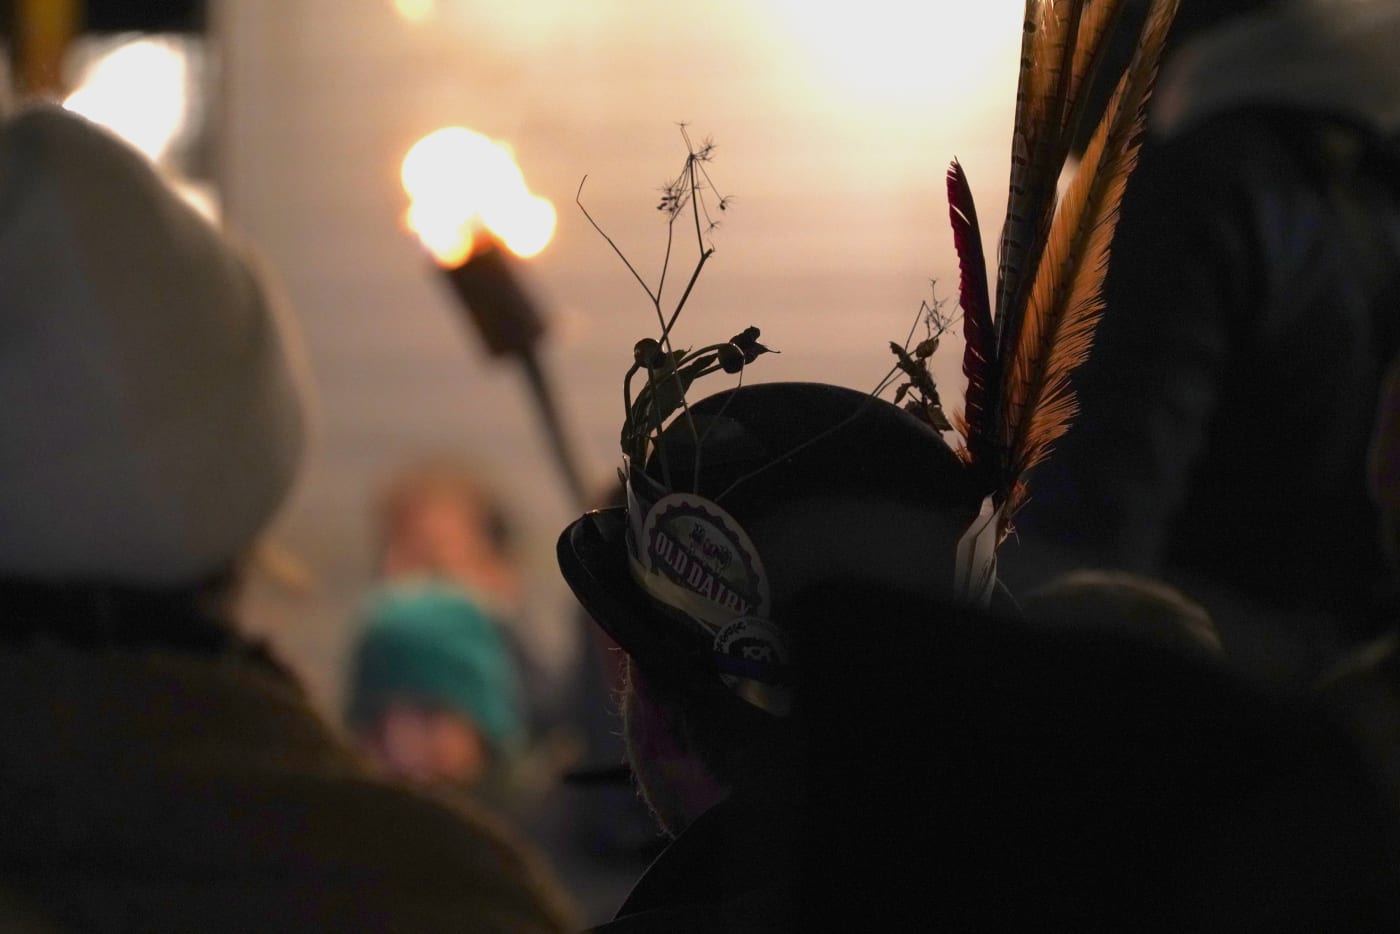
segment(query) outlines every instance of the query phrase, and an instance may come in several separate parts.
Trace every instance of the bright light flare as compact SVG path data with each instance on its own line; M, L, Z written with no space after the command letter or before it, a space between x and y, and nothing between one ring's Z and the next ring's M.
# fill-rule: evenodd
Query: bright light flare
M470 221L463 221L460 215L449 210L441 210L431 203L418 201L410 204L405 217L406 224L417 236L438 263L446 267L456 267L465 262L473 252L475 241Z
M435 10L435 0L394 0L393 5L400 16L411 22L421 22L433 14Z
M160 161L185 128L189 104L190 69L187 57L175 42L157 37L143 37L123 43L98 59L84 74L79 85L63 102L66 108L110 129L155 161Z
M887 107L937 103L937 112L946 113L981 107L986 103L968 91L979 89L991 74L1014 73L1020 42L1007 42L1007 36L1020 36L1022 5L1004 0L926 0L918 5L902 0L865 0L857 7L829 4L813 4L804 0L775 0L784 33L796 36L808 51L813 65L830 83L861 100L864 106Z
M523 258L534 256L543 250L551 238L556 224L556 210L549 200L537 195L528 195L525 199L514 203L507 212L500 216L483 213L483 217L489 229L498 236L510 251Z
M483 227L512 252L524 258L541 252L552 236L556 222L556 210L547 199L531 193L508 147L461 126L436 130L418 141L407 153L401 167L401 182L411 201L406 217L407 223L440 264L457 267L471 255L476 231Z

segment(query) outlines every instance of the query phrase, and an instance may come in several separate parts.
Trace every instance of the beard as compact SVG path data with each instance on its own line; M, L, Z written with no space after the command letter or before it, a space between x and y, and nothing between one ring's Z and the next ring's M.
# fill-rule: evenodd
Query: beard
M679 835L692 820L714 803L722 794L699 762L684 749L664 712L649 696L630 657L625 667L621 707L626 754L640 796L663 832L673 838Z

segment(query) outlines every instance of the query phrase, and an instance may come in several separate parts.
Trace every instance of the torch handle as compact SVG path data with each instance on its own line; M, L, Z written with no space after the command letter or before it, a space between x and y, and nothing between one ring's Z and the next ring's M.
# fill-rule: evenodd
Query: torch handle
M513 272L512 261L501 247L489 244L481 248L462 264L443 270L492 357L501 357L528 353L544 333L544 322Z
M501 247L492 244L485 247L457 266L442 269L473 325L493 357L514 357L520 361L544 424L549 443L576 504L583 506L588 503L587 492L568 446L561 416L535 349L544 333L544 321L514 274L512 261Z
M553 453L576 503L582 506L588 503L588 493L566 439L562 421L545 373L533 348L527 348L518 354L530 388L536 400Z

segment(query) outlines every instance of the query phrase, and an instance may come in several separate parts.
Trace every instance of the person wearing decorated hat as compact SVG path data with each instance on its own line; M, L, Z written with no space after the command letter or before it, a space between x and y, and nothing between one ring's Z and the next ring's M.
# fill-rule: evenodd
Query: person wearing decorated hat
M925 338L890 343L894 365L870 392L820 383L745 384L746 371L769 352L754 326L718 344L683 351L674 329L690 290L670 314L635 269L657 312L660 334L637 342L623 383L625 416L621 437L626 506L587 514L565 529L557 549L562 574L585 609L628 656L623 715L630 768L670 843L641 879L605 931L795 930L794 869L808 773L799 765L823 739L823 723L807 717L801 684L838 684L858 701L863 688L825 652L815 661L805 651L813 645L882 643L883 601L916 608L921 626L1015 612L1013 599L997 581L994 556L1026 494L1025 478L1065 429L1074 410L1067 377L1085 356L1097 315L1107 240L1092 232L1112 227L1122 180L1131 169L1142 109L1175 3L1154 2L1138 55L1086 158L1087 170L1057 208L1056 189L1075 121L1061 121L1060 109L1075 112L1075 92L1063 86L1052 117L1028 86L1072 80L1040 71L1052 60L1093 61L1104 23L1087 13L1083 35L1065 34L1078 3L1031 3L1016 134L1035 159L1020 159L1004 234L995 319L975 207L963 168L955 161L948 173L949 210L959 254L967 404L960 418L946 413L928 363L952 323L937 301L921 309ZM707 166L713 145L690 146L681 176L663 192L659 209L695 228L699 258L691 282L714 251L705 239L715 192ZM863 612L819 625L798 608L820 588L873 595ZM739 385L693 400L695 382L723 371Z
M699 477L693 471L697 453L686 419L663 431L649 470L631 469L627 509L592 513L566 531L558 550L563 574L595 621L623 648L628 660L623 719L629 762L662 829L676 839L633 891L620 912L616 930L663 929L672 924L708 922L716 930L764 919L780 927L790 908L784 900L797 778L793 770L804 730L796 688L803 636L790 604L814 585L858 580L940 601L954 601L958 545L976 525L983 493L934 430L906 412L861 392L820 384L769 383L721 393L690 405L690 417L706 437ZM852 639L872 637L853 624Z
M289 491L306 442L305 380L287 313L265 274L168 187L145 157L101 128L53 106L33 105L0 120L0 527L0 884L4 900L56 929L99 931L407 930L560 931L569 918L530 857L485 822L376 779L313 711L295 677L263 646L240 634L233 620L237 586L260 535Z

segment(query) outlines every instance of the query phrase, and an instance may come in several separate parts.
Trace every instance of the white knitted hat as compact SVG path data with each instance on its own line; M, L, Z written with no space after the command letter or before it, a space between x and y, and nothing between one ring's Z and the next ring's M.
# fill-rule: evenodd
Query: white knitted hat
M162 181L148 160L105 130L53 106L27 108L0 124L0 577L59 579L151 586L187 583L221 569L249 548L291 486L303 446L305 420L288 319L246 259Z

